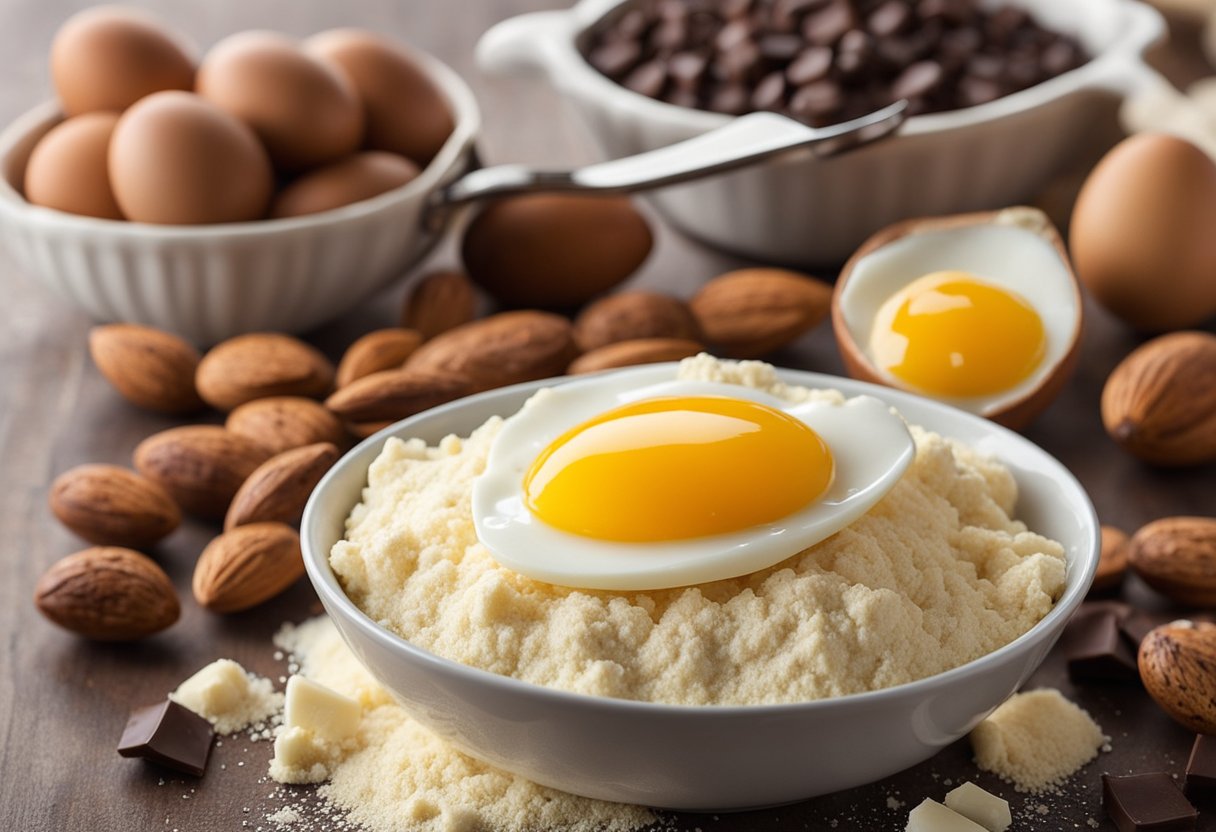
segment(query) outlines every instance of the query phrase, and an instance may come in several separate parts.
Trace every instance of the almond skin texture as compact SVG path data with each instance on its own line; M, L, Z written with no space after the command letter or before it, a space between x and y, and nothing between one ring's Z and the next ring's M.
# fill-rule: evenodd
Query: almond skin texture
M1178 332L1152 339L1134 351L1117 366L1108 379L1101 397L1102 419L1108 434L1126 451L1148 463L1165 466L1188 466L1216 461L1216 335L1200 332Z
M586 353L573 361L567 371L572 375L595 372L609 369L678 360L695 355L702 351L703 347L695 341L672 338L643 338L612 343Z
M326 405L346 421L357 423L395 421L474 392L470 379L457 374L406 369L377 372L360 379L337 391L327 400Z
M205 548L196 565L192 583L193 594L200 605L214 612L229 613L249 609L283 592L304 574L299 537L293 529L283 523L264 522L240 526L217 537Z
M1170 517L1158 520L1139 529L1128 544L1128 560L1132 569L1150 586L1179 603L1200 606L1216 606L1216 518L1196 517Z
M339 458L341 452L331 443L319 443L286 451L271 458L256 469L244 482L229 507L224 524L225 532L239 526L260 522L275 521L290 524L299 523L306 503L317 483Z
M346 433L339 419L321 403L302 397L270 397L249 402L239 406L228 415L225 426L229 431L252 440L270 451L276 453L320 442L329 442L343 448L346 441Z
M585 353L616 342L648 338L663 338L699 341L702 337L699 324L686 303L676 298L654 292L632 291L608 296L591 304L582 311L574 322L574 338L579 349Z
M799 273L777 269L749 268L724 274L706 283L691 300L690 306L700 325L707 343L719 347L722 355L733 358L758 358L781 348L821 322L830 310L832 290L827 284Z
M1091 588L1090 593L1100 593L1113 590L1121 585L1128 567L1129 537L1124 531L1110 525L1101 525L1101 545L1099 562Z
M350 345L338 365L336 383L337 388L341 389L356 380L376 372L399 368L423 341L423 337L417 330L392 328L374 331L363 336Z
M212 407L227 412L248 401L274 396L297 396L321 398L333 387L334 367L320 352L297 338L277 333L254 333L233 338L218 344L204 356L196 372L195 382L200 395Z
M654 239L649 224L628 197L604 197L562 194L536 194L494 200L473 217L463 237L461 255L469 277L507 308L572 309L620 284L638 269L650 254Z
M231 500L246 478L272 454L263 446L249 439L217 426L199 425L175 428L158 433L144 440L135 450L134 461L138 471L161 486L184 511L203 518L216 519L223 517Z
M497 314L453 329L423 344L406 362L405 369L470 378L476 391L562 374L577 354L570 321L558 315L532 310L523 310ZM354 421L376 421L371 418Z
M154 561L138 552L118 547L93 547L61 559L42 575L35 588L34 600L41 613L54 623L89 639L113 641L138 639L165 629L177 621L181 609L174 588L167 575Z
M126 400L143 409L174 415L193 413L202 409L204 405L195 388L195 375L200 359L198 351L181 338L151 327L132 324L110 324L93 328L88 337L91 357L101 373Z
M424 276L407 297L402 310L402 326L419 332L425 340L474 320L476 316L477 304L476 288L462 272L440 271Z
M101 464L85 464L63 473L52 484L48 498L51 510L63 525L89 542L101 546L142 547L154 544L175 530L182 520L180 510L163 488L139 474L118 466Z
M1216 624L1197 622L1177 622L1152 629L1141 643L1138 655L1140 675L1148 693L1166 713L1191 731L1207 734L1216 733L1216 657Z

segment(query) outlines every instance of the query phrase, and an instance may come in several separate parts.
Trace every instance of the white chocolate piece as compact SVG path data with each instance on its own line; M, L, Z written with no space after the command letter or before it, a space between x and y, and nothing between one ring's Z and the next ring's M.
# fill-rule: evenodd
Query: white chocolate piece
M213 721L220 716L232 712L250 695L250 684L248 675L238 663L229 659L219 659L201 669L179 685L170 698L198 714Z
M319 783L329 778L331 765L335 760L334 748L318 740L312 732L300 727L286 727L277 736L274 743L274 756L271 762L269 773L277 782L298 784L305 783Z
M301 676L292 675L287 682L284 722L289 729L296 728L304 729L325 742L338 743L353 736L357 732L362 716L362 710L359 703L328 688Z
M923 802L913 809L909 814L905 832L988 832L984 828L942 804L927 798Z
M946 794L945 805L955 812L981 825L991 832L1004 832L1013 823L1008 802L988 792L972 782L966 782Z

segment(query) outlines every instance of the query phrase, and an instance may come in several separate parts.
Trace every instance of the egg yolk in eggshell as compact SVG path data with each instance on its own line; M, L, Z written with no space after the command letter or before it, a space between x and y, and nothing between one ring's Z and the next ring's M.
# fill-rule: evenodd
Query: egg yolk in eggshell
M734 532L777 520L821 498L834 478L834 459L824 440L804 422L780 410L754 401L715 396L680 396L645 400L616 407L572 428L553 441L534 461L524 479L525 503L533 515L553 527L581 536L624 542L648 542L687 539Z
M989 395L1010 389L1031 375L1046 353L1047 341L1043 321L1033 306L1019 294L979 279L963 271L936 272L917 279L889 298L879 309L871 335L871 351L877 365L914 388L933 395L960 397Z

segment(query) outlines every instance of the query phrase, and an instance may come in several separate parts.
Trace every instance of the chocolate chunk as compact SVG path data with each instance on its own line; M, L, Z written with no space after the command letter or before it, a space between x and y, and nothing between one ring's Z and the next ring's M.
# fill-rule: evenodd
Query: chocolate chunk
M790 110L795 117L801 120L813 123L838 111L843 104L843 97L839 86L831 81L825 80L799 87L790 100Z
M892 96L896 99L913 99L923 96L937 88L943 78L943 71L940 65L931 61L921 61L908 66L899 76L892 86Z
M866 26L870 33L877 37L889 37L901 31L908 25L912 18L912 13L908 5L900 0L886 0L866 19Z
M715 39L715 47L720 51L729 51L744 43L748 42L752 34L752 28L750 22L746 20L735 20L723 27Z
M1186 767L1184 791L1187 797L1193 801L1208 806L1216 805L1216 735L1197 735Z
M1102 775L1103 789L1103 808L1120 832L1188 832L1196 827L1197 813L1170 776L1163 771L1127 776Z
M635 41L622 40L609 42L590 53L589 58L590 63L598 70L604 74L616 79L622 76L635 66L641 56L641 50L639 44Z
M824 78L831 67L833 55L832 50L827 47L811 47L802 51L786 71L789 82L796 86L801 86Z
M711 67L715 77L723 81L741 81L747 78L758 65L760 60L759 50L753 43L745 41L726 51L719 53L713 61Z
M846 33L838 44L835 63L837 69L842 75L851 76L862 73L869 65L873 51L873 42L870 36L857 28Z
M668 73L675 85L682 90L694 90L699 83L706 69L708 62L704 55L692 52L680 52L670 58L668 65Z
M1075 681L1087 680L1104 681L1140 681L1135 657L1122 637L1118 627L1119 615L1113 610L1104 610L1098 612L1075 617L1068 625L1061 639L1062 646L1067 656L1067 667L1070 678Z
M207 720L175 702L167 700L134 710L129 718L118 745L118 753L124 757L139 757L168 768L200 777L204 772L210 752L214 732L211 724Z

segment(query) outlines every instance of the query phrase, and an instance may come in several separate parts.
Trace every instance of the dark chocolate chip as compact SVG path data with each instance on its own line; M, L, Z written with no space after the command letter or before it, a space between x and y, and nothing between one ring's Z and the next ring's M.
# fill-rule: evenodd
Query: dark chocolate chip
M167 700L134 710L130 716L119 741L118 752L121 756L142 758L168 768L200 777L204 772L210 752L214 732L210 722L175 702Z
M842 38L836 50L835 66L840 73L846 76L861 74L870 64L873 52L873 40L869 35L857 28L846 33Z
M637 41L621 40L609 42L599 47L589 54L589 60L594 67L604 74L616 79L622 76L635 66L641 56L641 50Z
M669 53L682 49L690 41L689 32L689 25L687 20L673 18L665 20L654 29L649 39L650 46L657 51Z
M752 35L752 27L750 21L744 20L734 20L721 29L715 39L715 48L723 52L731 50L749 41Z
M777 71L765 76L757 85L751 99L751 105L754 110L761 111L779 111L785 104L786 83L783 73Z
M842 0L835 0L828 5L807 15L803 20L802 29L803 35L811 45L832 46L843 34L857 25L857 20L852 7Z
M870 33L877 37L888 37L896 34L905 29L912 19L912 13L907 4L901 0L887 0L869 15L866 21L866 26Z
M711 67L716 78L723 81L742 81L759 65L760 59L759 51L755 44L749 41L744 41L729 50L719 53L712 62Z
M767 60L781 62L788 62L798 55L802 51L803 41L797 34L770 34L760 38L758 45L761 56Z
M909 66L900 74L892 85L892 95L894 99L914 99L925 95L935 90L944 78L942 67L938 63L930 61L920 61Z
M790 109L794 117L809 122L814 122L839 110L843 103L843 95L839 85L826 79L798 87L790 101Z
M786 70L787 78L792 85L801 86L825 78L832 65L833 51L827 47L809 47L801 52Z
M636 68L624 79L624 86L633 91L651 97L658 97L661 93L666 82L667 72L665 67L660 61L650 61Z
M1196 736L1185 771L1185 779L1184 792L1191 801L1207 806L1216 805L1216 736L1200 734Z
M668 74L676 86L683 90L694 90L704 74L708 62L704 55L693 52L681 52L672 56L668 63Z
M1170 776L1163 771L1125 776L1102 775L1103 789L1103 808L1120 832L1136 832L1141 829L1155 832L1189 832L1196 827L1197 813Z

